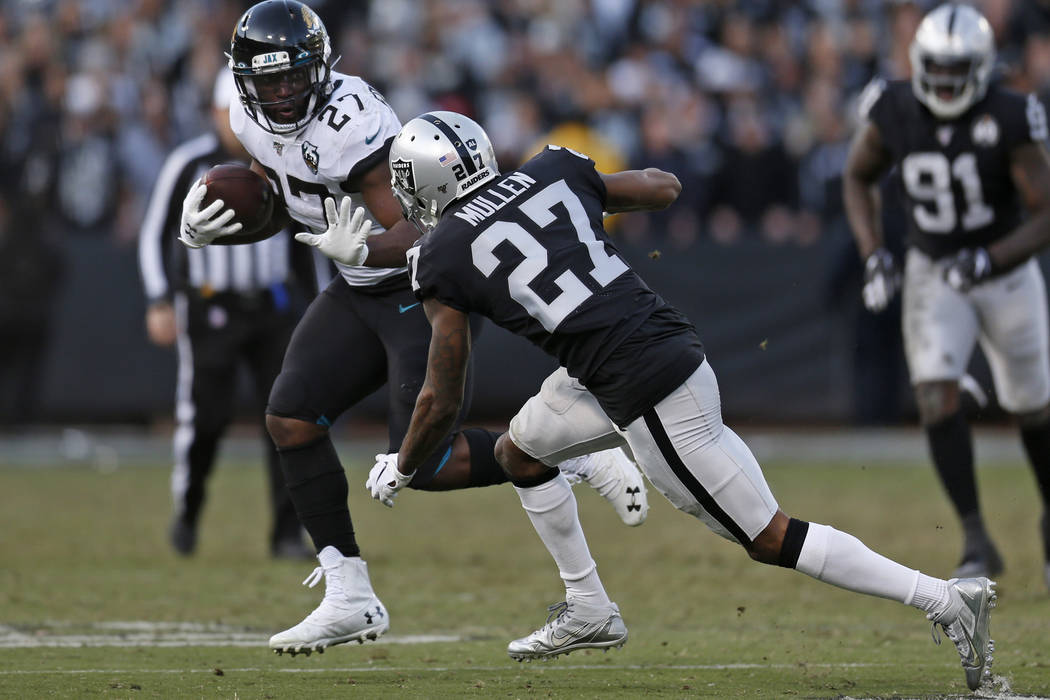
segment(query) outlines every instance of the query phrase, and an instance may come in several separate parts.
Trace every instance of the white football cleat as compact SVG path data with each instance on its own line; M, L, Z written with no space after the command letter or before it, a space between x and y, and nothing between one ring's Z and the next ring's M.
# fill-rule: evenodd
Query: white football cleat
M628 633L617 606L613 603L606 609L586 605L569 600L550 606L547 622L543 627L526 637L512 641L508 646L508 656L518 661L538 659L548 659L580 649L597 648L606 649L624 646Z
M566 460L558 465L571 485L583 480L611 504L622 521L629 526L638 526L645 521L649 507L646 487L641 473L636 465L620 447Z
M268 644L275 653L310 654L313 650L322 653L327 647L352 641L375 640L389 629L389 619L385 608L372 590L365 562L358 557L344 557L335 547L327 546L318 555L321 566L316 568L303 583L313 588L323 577L326 581L325 595L320 605L296 626L272 636Z
M960 656L969 690L976 690L986 677L990 677L994 642L990 637L989 626L990 612L997 604L997 596L994 589L995 583L984 577L963 579L952 579L948 581L950 601L946 609L939 614L929 613L926 618L933 621L932 635L936 644L940 643L937 627L941 627L946 635L955 645Z

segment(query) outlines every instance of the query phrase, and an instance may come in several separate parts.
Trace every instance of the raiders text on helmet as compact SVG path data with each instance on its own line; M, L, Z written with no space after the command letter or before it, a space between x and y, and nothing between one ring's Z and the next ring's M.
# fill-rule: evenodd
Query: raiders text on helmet
M251 7L239 19L232 36L229 65L234 75L241 101L248 115L264 129L274 134L289 134L299 130L320 110L331 93L329 60L331 52L329 36L322 22L312 9L294 0L266 0Z
M389 154L392 189L403 210L405 217L425 233L432 229L449 204L495 178L499 173L493 148L485 131L474 121L458 113L443 111L434 111L422 115L406 123L394 139Z
M947 3L936 8L924 17L917 30L909 51L912 73L912 85L915 96L939 119L952 119L959 116L984 96L990 81L995 58L995 42L992 30L984 16L970 6L956 3Z

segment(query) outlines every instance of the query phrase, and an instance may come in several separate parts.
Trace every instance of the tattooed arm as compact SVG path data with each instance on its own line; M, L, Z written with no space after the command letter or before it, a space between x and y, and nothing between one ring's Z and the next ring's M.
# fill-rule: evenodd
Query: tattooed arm
M463 402L465 380L471 349L468 315L431 298L424 301L424 309L432 327L426 378L419 394L407 433L399 452L398 469L402 474L412 474L439 444L452 428Z

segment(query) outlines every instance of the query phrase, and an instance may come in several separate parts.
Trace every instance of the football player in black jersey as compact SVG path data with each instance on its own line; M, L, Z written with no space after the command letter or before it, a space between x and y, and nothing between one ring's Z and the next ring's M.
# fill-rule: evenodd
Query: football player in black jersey
M270 638L274 652L306 653L354 640L375 639L389 628L389 616L373 589L356 538L347 503L349 485L328 429L342 413L385 385L389 394L388 451L399 447L425 374L430 328L410 288L403 251L419 237L416 229L405 221L390 189L387 150L401 123L382 95L360 77L332 71L330 38L315 11L295 0L265 0L248 9L234 27L229 56L240 100L230 111L230 127L253 159L252 168L269 179L280 201L270 225L257 232L243 231L220 200L201 209L206 186L195 182L184 202L180 238L187 247L253 242L282 227L288 216L315 233L299 232L295 239L324 249L336 230L359 242L372 238L356 257L338 260L339 276L311 303L295 330L268 399L266 425L279 453L281 466L296 513L313 540L321 565L308 580L311 586L325 579L325 595L318 607L300 623ZM492 452L498 433L478 428L459 429L458 418L454 430L408 486L433 491L484 486L508 481ZM599 491L627 525L639 525L648 513L645 486L639 471L621 450L611 448L564 462L560 468Z
M868 119L853 140L844 175L844 203L866 271L864 300L870 311L881 311L898 287L902 286L905 351L920 414L935 467L964 527L964 549L954 576L992 576L1003 569L1002 561L984 526L978 502L971 431L960 405L960 384L978 339L988 361L1001 406L1016 417L1044 502L1042 525L1046 584L1050 586L1050 360L1045 284L1034 255L1050 241L1050 169L1046 155L1047 125L1045 110L1035 96L1016 94L991 81L995 54L994 36L986 19L970 6L951 3L934 8L920 23L910 49L911 81L873 82L861 99L861 110ZM896 165L907 208L907 251L902 283L894 259L882 246L876 183Z
M496 446L496 454L563 578L567 594L540 630L510 643L507 653L518 661L550 657L583 648L609 648L626 642L627 628L600 581L579 522L573 493L554 463L598 446L628 445L651 483L679 509L694 516L761 562L792 568L836 586L913 605L944 629L959 650L969 688L979 687L990 663L989 613L995 602L994 583L983 577L949 582L927 576L876 554L852 536L828 526L788 517L778 506L751 451L722 421L717 381L691 322L651 290L620 256L603 227L603 213L666 208L682 189L675 175L655 169L602 174L588 157L551 145L516 170L500 175L488 136L473 120L451 112L430 112L408 122L394 139L389 155L393 189L407 218L425 234L407 254L413 287L433 328L426 378L400 452L379 458L380 474L370 482L374 498L389 503L446 436L462 403L471 347L468 314L478 312L557 357L561 366L522 408Z

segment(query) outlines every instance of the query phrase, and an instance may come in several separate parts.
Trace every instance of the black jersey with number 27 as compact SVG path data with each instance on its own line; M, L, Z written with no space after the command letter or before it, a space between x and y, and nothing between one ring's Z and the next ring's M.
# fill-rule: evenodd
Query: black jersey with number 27
M483 314L511 332L521 335L552 355L594 395L612 420L624 427L676 389L703 362L703 348L690 321L649 288L623 260L603 228L606 188L590 159L567 149L551 146L514 171L502 175L464 201L455 203L442 217L438 225L407 253L414 288L419 299L433 298L457 310Z
M1048 138L1045 108L1034 95L1024 96L993 83L984 98L955 120L938 120L915 98L909 81L873 82L862 97L861 108L878 129L898 168L908 211L908 243L937 259L965 247L986 246L1011 232L1021 221L1022 209L1010 171L1011 152L1019 145Z

